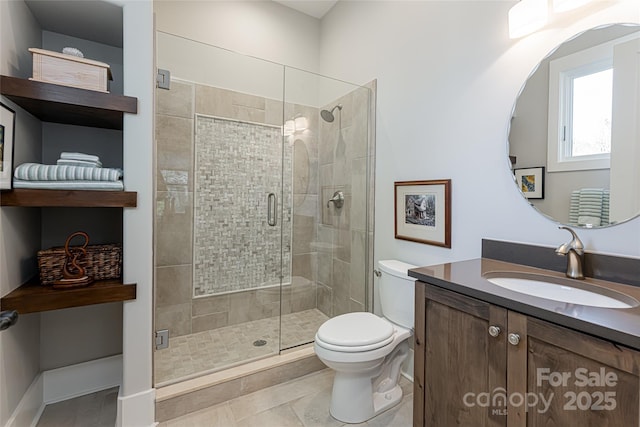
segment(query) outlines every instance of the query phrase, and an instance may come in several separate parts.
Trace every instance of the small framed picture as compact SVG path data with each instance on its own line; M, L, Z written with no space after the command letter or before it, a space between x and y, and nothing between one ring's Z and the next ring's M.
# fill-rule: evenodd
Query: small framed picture
M545 167L532 167L534 168L515 169L514 172L516 182L518 187L526 198L531 199L544 199L544 183Z
M13 159L14 137L15 116L15 112L0 102L0 190L12 189Z
M451 248L451 180L413 181L394 182L395 204L395 238L444 247Z

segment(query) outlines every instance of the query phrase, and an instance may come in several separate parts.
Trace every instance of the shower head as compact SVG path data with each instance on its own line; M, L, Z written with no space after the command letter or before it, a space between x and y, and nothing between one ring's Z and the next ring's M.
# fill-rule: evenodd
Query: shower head
M335 106L330 110L322 110L320 113L322 119L329 123L333 122L336 119L333 113L337 108L340 112L342 109L342 104L338 104Z

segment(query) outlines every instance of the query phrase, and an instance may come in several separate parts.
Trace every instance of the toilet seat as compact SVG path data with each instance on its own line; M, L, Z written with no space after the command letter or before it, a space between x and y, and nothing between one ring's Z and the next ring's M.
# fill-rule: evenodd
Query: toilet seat
M363 352L377 349L385 346L389 344L394 340L396 331L393 325L385 319L368 312L357 312L344 314L330 319L321 325L316 335L316 344L328 350L343 352Z

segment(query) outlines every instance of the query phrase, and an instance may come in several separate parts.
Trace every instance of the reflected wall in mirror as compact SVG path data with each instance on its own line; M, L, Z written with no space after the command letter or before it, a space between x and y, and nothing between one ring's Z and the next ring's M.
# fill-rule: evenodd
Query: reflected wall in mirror
M527 79L514 106L508 140L512 169L521 169L545 165L545 193L543 199L528 200L537 210L559 223L587 228L607 226L629 220L640 213L640 24L613 24L588 30L563 43L544 59Z

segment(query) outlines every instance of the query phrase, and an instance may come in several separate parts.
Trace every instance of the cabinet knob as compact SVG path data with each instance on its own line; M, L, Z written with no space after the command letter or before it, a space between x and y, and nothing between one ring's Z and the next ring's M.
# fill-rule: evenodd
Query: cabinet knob
M516 346L518 345L520 341L520 337L519 334L511 333L508 336L508 342L512 345Z
M497 337L500 335L501 331L500 327L498 326L492 325L488 327L488 332L491 337Z

